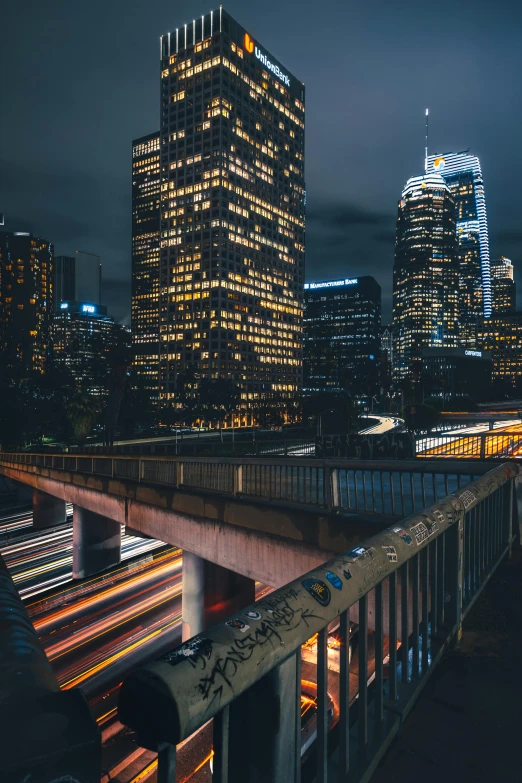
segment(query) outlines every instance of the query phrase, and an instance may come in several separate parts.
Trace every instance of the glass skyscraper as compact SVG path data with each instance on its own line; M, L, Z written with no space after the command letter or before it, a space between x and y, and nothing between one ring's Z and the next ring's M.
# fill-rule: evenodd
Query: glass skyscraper
M176 401L176 377L192 364L204 378L227 378L240 385L244 407L249 407L258 398L271 393L291 394L301 387L305 208L304 155L304 85L221 7L161 37L161 103L160 160L161 198L160 275L160 401Z
M359 277L305 284L303 383L304 392L330 391L335 392L346 391L356 395L371 395L377 390L379 375L381 312L381 288L372 276Z
M455 202L458 259L459 265L459 301L460 345L475 347L477 325L482 316L487 318L491 316L492 301L488 229L484 186L479 158L468 151L427 156L427 173L437 173L441 175L448 186Z
M395 338L393 374L396 381L418 376L421 371L422 349L430 347L451 348L458 346L458 265L456 249L455 204L448 186L439 174L433 173L409 179L402 193L398 208L393 283L393 327Z
M133 350L133 364L136 374L141 378L144 388L149 391L153 400L157 402L159 394L159 248L160 214L160 144L159 131L132 141L132 296L131 315Z
M516 284L514 280L514 272L513 265L510 259L503 256L498 259L491 261L492 311L492 316L504 313L513 313L516 309Z
M27 377L34 373L46 372L50 351L53 307L53 246L49 241L24 232L0 232L0 371L9 377Z

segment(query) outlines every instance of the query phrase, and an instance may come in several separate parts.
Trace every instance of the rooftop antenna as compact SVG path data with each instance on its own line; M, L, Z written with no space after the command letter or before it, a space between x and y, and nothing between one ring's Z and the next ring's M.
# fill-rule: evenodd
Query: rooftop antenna
M429 173L428 172L428 141L429 119L429 110L430 109L426 108L425 113L425 174Z

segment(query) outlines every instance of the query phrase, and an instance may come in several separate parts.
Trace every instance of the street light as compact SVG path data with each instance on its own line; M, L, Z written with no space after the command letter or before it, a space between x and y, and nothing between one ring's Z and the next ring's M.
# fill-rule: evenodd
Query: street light
M322 416L326 413L331 413L335 412L331 409L327 409L322 411L318 414L317 421L317 435L318 437L322 436Z

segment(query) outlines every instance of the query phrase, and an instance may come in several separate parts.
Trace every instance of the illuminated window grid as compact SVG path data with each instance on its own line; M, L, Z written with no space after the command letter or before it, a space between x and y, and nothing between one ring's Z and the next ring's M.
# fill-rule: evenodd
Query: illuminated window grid
M261 68L257 74L248 69L236 43L217 30L216 36L196 42L172 55L174 32L163 39L162 79L164 121L162 131L162 190L160 328L162 358L163 396L169 399L176 376L188 362L197 364L212 377L226 376L241 384L245 399L273 389L296 390L300 383L302 315L302 272L304 257L303 105ZM244 116L244 107L255 96L274 112L263 108L249 127ZM187 101L194 107L189 127ZM202 95L197 108L198 78ZM289 121L280 129L281 114ZM205 96L205 79L210 89Z

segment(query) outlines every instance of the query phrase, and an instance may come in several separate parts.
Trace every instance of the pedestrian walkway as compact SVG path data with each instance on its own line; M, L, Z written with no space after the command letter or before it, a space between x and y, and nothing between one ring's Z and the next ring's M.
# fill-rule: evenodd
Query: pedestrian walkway
M442 783L452 781L480 783L518 783L522 782L522 750L521 739L522 717L522 550L513 551L512 558L501 565L465 620L462 641L445 656L373 777L370 783Z

